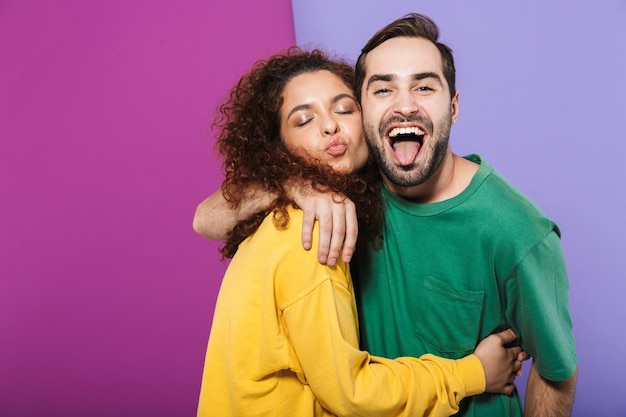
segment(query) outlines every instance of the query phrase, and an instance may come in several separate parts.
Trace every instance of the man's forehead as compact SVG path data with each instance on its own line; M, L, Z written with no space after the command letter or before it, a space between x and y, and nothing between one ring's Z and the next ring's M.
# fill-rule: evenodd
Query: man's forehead
M435 72L440 74L442 70L442 62L440 52L433 43L423 38L396 37L386 41L368 53L365 64L366 73L368 78L373 75L403 75L416 74L426 72Z

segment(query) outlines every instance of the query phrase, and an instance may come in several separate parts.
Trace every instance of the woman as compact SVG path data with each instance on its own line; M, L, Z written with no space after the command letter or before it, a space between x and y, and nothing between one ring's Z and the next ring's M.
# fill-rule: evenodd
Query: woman
M233 228L221 252L232 259L220 289L208 345L198 411L198 416L290 416L371 415L444 416L456 413L461 398L486 391L510 393L521 363L516 360L520 348L505 349L501 347L515 338L512 331L491 336L478 345L474 354L456 361L427 355L421 358L400 358L393 360L371 356L358 349L358 330L356 306L348 265L341 262L332 267L318 263L315 250L305 252L300 243L302 212L295 207L285 187L291 181L310 181L318 190L328 190L347 196L355 202L359 213L360 244L375 244L381 227L382 211L377 192L376 168L371 166L361 127L360 110L352 91L353 70L348 64L328 60L320 51L305 52L296 48L258 63L242 78L218 113L215 126L218 130L217 146L225 158L226 177L222 187L223 196L235 207L245 198L244 192L250 183L260 184L277 198L271 203L272 212L261 213Z

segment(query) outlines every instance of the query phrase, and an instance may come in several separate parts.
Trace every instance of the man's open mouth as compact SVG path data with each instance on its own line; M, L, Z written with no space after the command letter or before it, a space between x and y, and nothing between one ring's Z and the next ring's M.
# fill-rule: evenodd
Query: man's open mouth
M425 133L419 127L397 127L392 129L391 129L388 135L390 145L393 151L394 156L399 163L404 166L409 165L415 160L423 144Z

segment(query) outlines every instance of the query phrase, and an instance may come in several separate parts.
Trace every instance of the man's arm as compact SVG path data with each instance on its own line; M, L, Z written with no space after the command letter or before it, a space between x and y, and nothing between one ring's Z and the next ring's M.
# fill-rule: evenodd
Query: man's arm
M563 381L551 381L547 380L540 375L533 362L530 372L527 384L525 400L525 417L569 417L571 415L575 392L578 368L571 377Z
M252 185L247 188L242 202L237 208L233 208L230 202L226 201L220 189L199 204L196 210L193 221L193 228L196 233L213 240L225 240L229 231L241 221L260 211L268 210L274 198L271 194Z
M320 232L318 250L318 258L321 263L326 263L331 266L335 264L341 252L343 262L349 262L355 250L358 230L355 204L349 199L329 193L322 193L316 192L309 187L300 183L294 183L289 188L294 200L303 211L304 215L302 238L303 247L307 250L311 248L313 226L317 219ZM193 221L193 229L199 234L212 240L224 240L229 232L238 222L246 219L255 213L269 209L275 197L271 194L257 186L249 185L241 204L236 208L226 201L219 190L200 203L196 210Z

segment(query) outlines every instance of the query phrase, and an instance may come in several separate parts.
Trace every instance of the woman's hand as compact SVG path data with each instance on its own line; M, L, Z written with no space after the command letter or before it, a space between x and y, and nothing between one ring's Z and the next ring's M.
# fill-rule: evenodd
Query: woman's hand
M481 341L475 349L474 353L480 360L484 368L486 379L486 392L506 394L511 394L515 387L514 382L516 377L521 375L521 370L522 362L530 357L528 353L524 351L519 346L505 347L509 344L516 340L517 336L510 328L505 331L491 335Z

